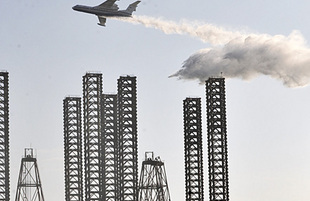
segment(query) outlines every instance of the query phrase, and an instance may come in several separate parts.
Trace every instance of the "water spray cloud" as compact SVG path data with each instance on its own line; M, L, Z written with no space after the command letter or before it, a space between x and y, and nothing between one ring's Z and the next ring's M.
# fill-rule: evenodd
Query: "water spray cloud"
M245 80L249 80L261 75L266 75L281 81L285 86L292 87L298 87L310 84L310 50L300 32L294 30L289 36L277 35L273 36L265 34L256 34L233 31L228 31L223 28L208 24L204 24L197 22L189 22L183 21L178 23L174 22L145 16L134 16L133 18L125 20L137 24L142 24L147 27L151 27L162 31L167 34L186 34L198 38L204 42L209 43L212 47L204 49L198 51L185 60L181 69L169 77L176 77L179 79L198 80L202 83L210 77L222 75L227 78L240 78Z

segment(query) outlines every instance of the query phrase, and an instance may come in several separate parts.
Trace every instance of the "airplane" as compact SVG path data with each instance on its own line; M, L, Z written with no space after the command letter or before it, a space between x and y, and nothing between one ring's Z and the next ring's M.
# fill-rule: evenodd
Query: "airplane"
M100 23L96 23L101 26L105 26L106 20L106 18L113 17L132 17L132 15L133 11L137 11L136 10L137 5L142 1L137 1L129 5L126 10L119 10L119 8L117 4L115 4L116 0L106 0L106 1L99 5L93 7L81 5L77 5L71 8L73 9L73 10L97 15Z

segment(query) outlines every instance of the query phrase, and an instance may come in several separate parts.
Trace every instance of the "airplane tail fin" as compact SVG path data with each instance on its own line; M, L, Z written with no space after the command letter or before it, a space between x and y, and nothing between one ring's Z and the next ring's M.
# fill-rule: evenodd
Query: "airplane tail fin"
M129 5L127 9L125 11L131 14L135 11L136 11L137 5L142 1L137 1Z

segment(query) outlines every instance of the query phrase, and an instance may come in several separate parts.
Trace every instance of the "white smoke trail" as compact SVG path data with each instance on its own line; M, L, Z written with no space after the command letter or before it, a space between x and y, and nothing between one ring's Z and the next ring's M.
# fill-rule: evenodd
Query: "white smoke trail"
M201 39L202 41L210 43L214 47L200 50L189 57L183 64L182 69L169 77L176 77L180 79L198 80L202 83L210 77L222 75L227 78L240 78L246 80L252 79L262 74L266 75L281 81L285 85L289 87L298 87L310 84L310 50L303 36L298 31L294 31L288 36L278 35L272 36L265 34L249 34L238 32L228 31L222 28L213 25L194 22L176 22L143 16L136 16L126 21L133 23L137 23L160 30L167 34L186 34Z
M118 18L118 19L136 24L141 24L149 28L154 28L162 31L166 34L177 34L184 35L186 34L198 38L204 42L209 43L213 45L220 45L225 44L231 40L238 37L241 37L245 34L235 31L236 32L226 30L223 28L209 24L202 23L197 21L196 22L192 22L184 20L178 23L176 22L153 17L143 16L134 16L131 18Z

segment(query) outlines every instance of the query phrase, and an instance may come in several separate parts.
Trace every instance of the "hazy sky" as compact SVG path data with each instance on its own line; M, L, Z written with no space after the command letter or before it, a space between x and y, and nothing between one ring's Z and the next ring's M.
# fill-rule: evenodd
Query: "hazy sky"
M68 95L82 95L82 77L87 71L104 73L104 92L116 92L116 80L121 75L137 75L138 107L139 171L146 151L153 151L164 160L170 189L171 199L175 201L185 200L182 102L187 97L201 97L203 105L204 168L205 200L209 199L208 190L205 103L205 87L196 80L188 81L169 76L179 71L199 50L207 48L214 50L215 55L225 55L229 58L239 59L245 54L249 58L255 59L283 52L271 48L265 40L258 44L269 53L255 57L256 44L241 52L243 44L229 40L220 45L187 35L175 34L166 34L160 30L117 20L107 20L106 27L97 26L98 17L73 11L71 7L77 4L98 5L101 1L61 0L48 1L32 0L1 0L0 5L0 69L9 71L10 108L11 200L15 199L17 180L21 159L25 148L30 146L36 149L41 179L46 200L53 201L64 200L63 117L62 105L64 97ZM226 79L230 199L241 201L268 201L272 200L293 201L308 201L310 196L310 90L309 86L294 88L289 88L283 85L282 60L274 66L279 74L266 73L272 65L265 65L265 71L254 71L257 77L248 82L237 78ZM308 79L309 46L306 41L310 41L309 12L310 2L305 0L292 0L276 1L254 0L250 1L206 0L187 1L183 0L142 0L134 14L177 23L185 19L189 24L210 24L233 32L248 33L272 37L276 35L286 38L295 30L299 31L305 41L298 45L288 46L280 40L279 45L289 52L271 58L283 58L292 65L286 73L293 80L301 77L303 81ZM248 59L237 72L257 68ZM122 0L118 2L120 8L126 8L132 1ZM302 65L297 65L294 55L301 51ZM238 45L238 54L227 54L232 52L234 43ZM230 70L241 65L228 65L224 67ZM208 55L207 59L197 61L207 62L215 58ZM213 60L207 65L223 64ZM299 74L295 74L295 63L299 70ZM246 78L239 74L234 77ZM297 51L289 51L290 46ZM253 62L259 66L262 62Z

